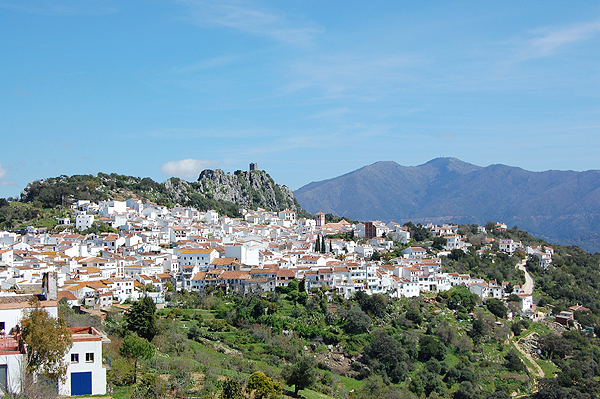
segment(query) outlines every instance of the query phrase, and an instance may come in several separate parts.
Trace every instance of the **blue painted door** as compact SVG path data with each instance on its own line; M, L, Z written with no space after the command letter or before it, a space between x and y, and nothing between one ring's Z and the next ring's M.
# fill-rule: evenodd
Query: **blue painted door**
M72 372L71 375L71 395L92 395L92 372Z

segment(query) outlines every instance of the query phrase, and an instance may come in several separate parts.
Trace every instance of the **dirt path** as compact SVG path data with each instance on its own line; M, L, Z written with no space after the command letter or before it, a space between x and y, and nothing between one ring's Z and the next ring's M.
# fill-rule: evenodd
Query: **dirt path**
M513 344L520 354L529 360L533 366L533 370L530 366L526 364L528 370L530 374L533 378L532 385L532 392L537 391L537 383L539 379L545 377L545 373L539 365L530 354L518 345L518 340L514 340ZM531 334L526 338L528 339L534 334Z

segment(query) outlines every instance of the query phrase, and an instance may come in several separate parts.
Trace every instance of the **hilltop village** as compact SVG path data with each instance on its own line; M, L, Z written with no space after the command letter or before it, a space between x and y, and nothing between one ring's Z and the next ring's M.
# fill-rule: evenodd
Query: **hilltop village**
M358 290L370 294L381 293L396 297L414 297L426 292L446 291L457 285L463 285L482 298L504 298L511 294L519 295L521 312L535 320L537 316L532 299L533 283L513 286L507 282L477 279L465 274L443 272L441 259L456 250L468 251L471 244L459 235L457 225L427 225L435 240L443 244L436 249L409 246L413 241L408 228L393 222L387 224L377 221L352 224L343 219L336 223L326 223L324 213L317 213L315 219L297 218L295 211L240 210L243 217L236 219L220 215L214 211L203 212L187 207L166 207L132 198L125 201L104 201L97 203L81 200L71 205L71 217L56 220L64 231L52 234L29 227L25 233L0 232L0 288L21 293L39 292L45 272L56 272L59 298L98 314L116 305L149 295L159 307L165 300L165 292L174 290L201 291L213 286L242 293L256 291L269 292L294 280L303 281L307 292L319 286L350 299ZM517 251L538 257L541 265L547 267L552 261L553 249L548 247L522 247L518 241L486 239L478 254L497 250L511 255ZM402 255L383 261L381 257L398 245L403 245ZM81 234L100 224L110 232ZM495 229L507 229L506 225L497 222ZM479 226L478 233L485 233L487 227Z

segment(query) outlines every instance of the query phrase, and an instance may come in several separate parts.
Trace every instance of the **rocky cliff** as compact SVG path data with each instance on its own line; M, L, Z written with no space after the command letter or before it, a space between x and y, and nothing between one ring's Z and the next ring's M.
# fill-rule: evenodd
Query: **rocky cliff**
M233 173L225 173L219 169L214 170L204 170L198 178L199 190L205 197L217 200L222 200L235 203L247 209L256 209L257 207L274 210L281 210L286 208L291 210L300 211L301 209L294 197L292 190L287 187L275 183L271 177L264 171L237 171Z

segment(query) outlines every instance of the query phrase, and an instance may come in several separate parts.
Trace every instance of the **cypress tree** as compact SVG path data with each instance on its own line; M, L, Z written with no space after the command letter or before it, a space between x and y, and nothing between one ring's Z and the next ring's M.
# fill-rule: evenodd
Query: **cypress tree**
M320 248L320 236L317 236L317 238L315 244L315 252L318 253L321 251Z

